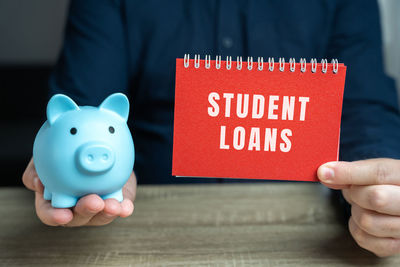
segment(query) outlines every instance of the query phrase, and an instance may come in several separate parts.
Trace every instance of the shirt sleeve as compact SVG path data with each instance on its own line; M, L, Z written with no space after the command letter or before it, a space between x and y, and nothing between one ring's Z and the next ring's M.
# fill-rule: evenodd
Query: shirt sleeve
M49 81L49 96L58 93L62 93L68 95L80 105L99 105L110 93L117 92L127 93L128 81L128 71L126 39L123 20L121 14L121 7L119 1L105 0L72 0L70 3L68 19L66 24L64 44L54 71L51 75Z
M394 82L384 74L379 10L375 0L355 0L351 1L343 1L337 7L335 24L332 30L331 40L327 52L327 58L336 58L347 65L347 75L344 96L341 128L340 159L349 161L379 157L400 158L400 120L397 102L398 100Z

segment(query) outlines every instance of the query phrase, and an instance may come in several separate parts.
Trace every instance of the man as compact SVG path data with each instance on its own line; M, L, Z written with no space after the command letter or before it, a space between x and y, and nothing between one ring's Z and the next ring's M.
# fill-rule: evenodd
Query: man
M70 226L107 224L117 217L128 217L133 211L133 202L136 190L136 174L140 182L155 183L188 182L170 177L171 171L175 57L181 57L186 53L197 54L254 56L324 58L337 58L348 66L343 108L340 159L348 161L361 160L354 162L332 162L321 166L318 171L319 178L327 186L334 189L341 189L346 200L351 204L350 231L359 245L382 257L400 252L400 162L394 159L400 157L400 121L393 82L383 74L380 29L377 4L374 0L254 1L239 0L167 1L99 1L89 0L85 1L72 1L66 29L65 42L58 64L50 80L50 95L57 93L67 94L81 105L98 105L100 101L113 92L122 91L128 94L131 100L132 108L129 124L132 131L136 148L135 169L124 189L124 201L120 203L113 199L102 200L96 194L83 197L73 209L54 209L43 198L41 185L31 160L24 174L23 181L28 188L36 191L35 205L38 216L45 224ZM388 159L362 160L381 157Z

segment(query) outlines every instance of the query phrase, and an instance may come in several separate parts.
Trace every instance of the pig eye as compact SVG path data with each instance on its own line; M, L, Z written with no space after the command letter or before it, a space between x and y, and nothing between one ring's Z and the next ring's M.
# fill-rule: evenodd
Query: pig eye
M115 131L114 127L110 126L109 129L109 131L112 135Z
M70 133L73 135L75 135L77 133L77 129L74 127L70 129Z

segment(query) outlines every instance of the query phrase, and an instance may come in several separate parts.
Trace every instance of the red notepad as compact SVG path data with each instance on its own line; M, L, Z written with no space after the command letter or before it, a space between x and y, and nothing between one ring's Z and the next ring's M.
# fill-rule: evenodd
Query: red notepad
M314 61L297 63L291 59L290 63L283 60L273 63L271 59L267 62L262 62L261 58L253 62L252 57L245 61L219 60L199 59L188 58L176 60L175 110L174 127L173 162L172 174L176 176L236 178L317 181L316 173L319 166L325 162L338 160L338 153L342 102L345 79L346 67L336 61L332 63Z

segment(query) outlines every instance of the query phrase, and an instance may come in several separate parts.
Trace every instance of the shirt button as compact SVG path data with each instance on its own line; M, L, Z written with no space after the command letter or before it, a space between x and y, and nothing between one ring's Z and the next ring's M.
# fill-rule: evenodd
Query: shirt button
M226 48L231 48L233 46L233 42L232 38L228 37L224 37L222 40L222 45Z

